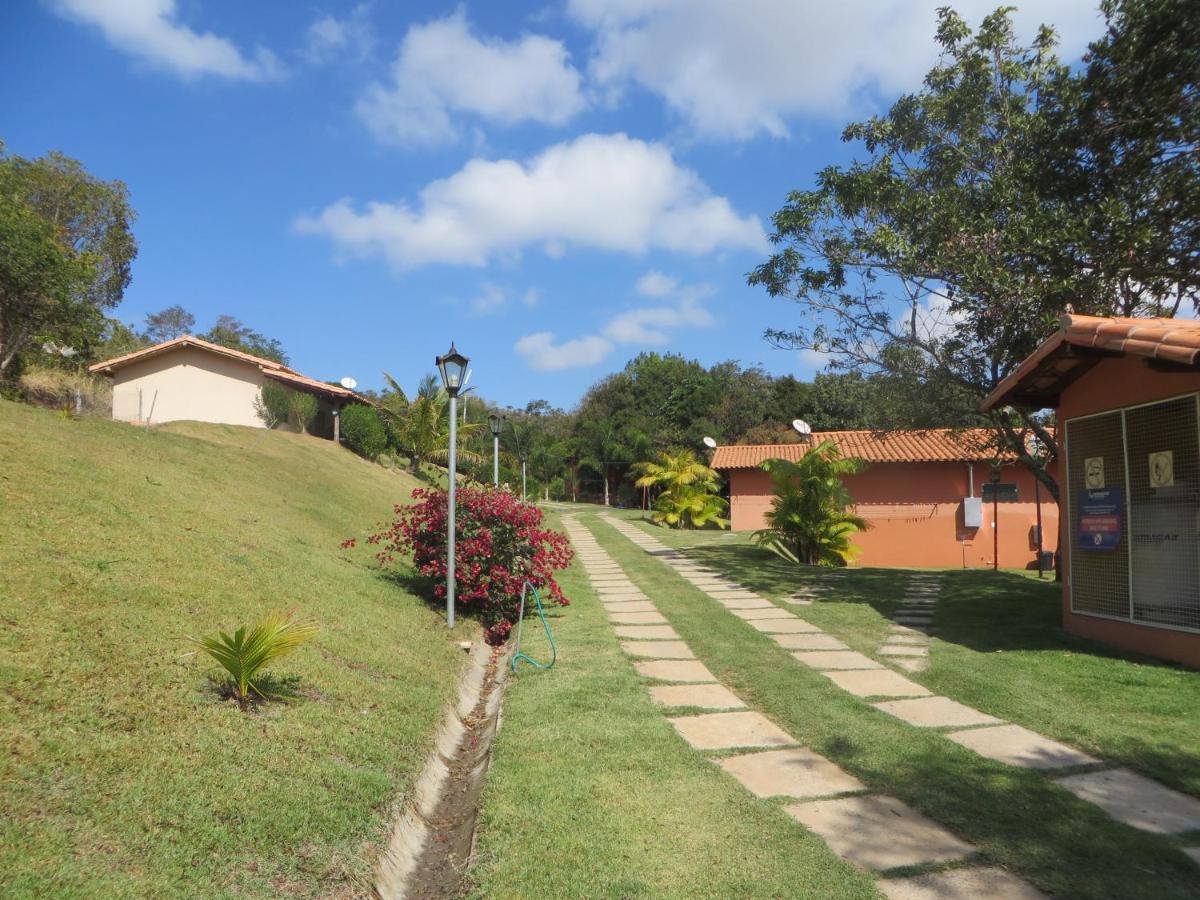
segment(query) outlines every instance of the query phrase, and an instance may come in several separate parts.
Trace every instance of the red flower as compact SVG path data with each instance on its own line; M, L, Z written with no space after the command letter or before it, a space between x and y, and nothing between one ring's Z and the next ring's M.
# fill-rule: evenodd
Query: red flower
M457 601L464 606L477 606L488 629L485 636L489 643L504 643L517 617L522 588L527 581L537 588L544 604L565 606L568 602L552 574L569 566L574 555L565 536L542 527L543 513L535 506L518 500L509 492L488 488L461 487L457 492L455 585ZM445 490L420 488L413 491L414 505L395 505L395 520L366 541L382 548L376 555L382 566L394 562L396 553L411 554L416 570L434 582L433 593L437 599L445 598L447 501ZM354 546L352 538L341 546Z

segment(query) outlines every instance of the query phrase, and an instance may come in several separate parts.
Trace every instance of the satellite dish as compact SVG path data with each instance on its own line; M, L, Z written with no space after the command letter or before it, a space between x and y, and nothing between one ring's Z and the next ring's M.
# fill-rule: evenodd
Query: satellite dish
M808 435L812 433L812 428L808 423L801 419L796 419L792 421L792 426L800 435Z
M357 381L353 378L348 376L343 378L339 381L341 385L348 390L354 390L357 386Z
M711 437L706 436L702 438L705 446L711 449L715 449L717 446L717 442Z

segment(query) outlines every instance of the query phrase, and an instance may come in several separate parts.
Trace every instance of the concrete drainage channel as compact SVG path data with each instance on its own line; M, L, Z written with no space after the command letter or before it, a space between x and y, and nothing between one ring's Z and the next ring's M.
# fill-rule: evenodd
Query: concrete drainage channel
M455 897L461 895L465 873L473 852L480 797L490 763L492 741L500 723L501 698L509 671L510 651L496 650L480 642L471 647L469 667L460 682L457 701L447 713L436 735L435 746L415 784L412 795L393 827L392 837L377 866L374 893L383 900Z

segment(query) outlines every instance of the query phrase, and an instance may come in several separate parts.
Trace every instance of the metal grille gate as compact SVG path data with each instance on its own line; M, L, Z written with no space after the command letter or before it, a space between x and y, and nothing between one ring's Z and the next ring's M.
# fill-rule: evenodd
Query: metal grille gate
M1200 418L1197 394L1073 420L1066 423L1072 609L1076 612L1171 628L1200 630ZM1124 503L1120 540L1110 549L1085 549L1081 543L1080 524L1081 502L1087 488L1087 465L1095 471L1097 459L1102 459L1105 487L1120 487Z

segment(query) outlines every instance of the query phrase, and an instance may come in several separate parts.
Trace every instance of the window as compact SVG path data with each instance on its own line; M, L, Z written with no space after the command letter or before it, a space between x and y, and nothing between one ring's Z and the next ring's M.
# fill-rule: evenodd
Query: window
M982 489L982 500L986 503L1012 503L1019 502L1018 487L1016 483L998 483L984 482Z

